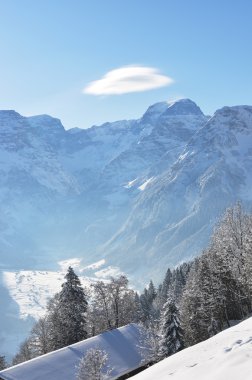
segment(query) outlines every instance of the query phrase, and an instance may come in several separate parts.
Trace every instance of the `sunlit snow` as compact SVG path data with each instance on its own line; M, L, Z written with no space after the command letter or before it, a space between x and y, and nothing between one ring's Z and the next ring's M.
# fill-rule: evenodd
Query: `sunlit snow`
M166 359L137 375L132 378L136 380L168 380L166 379L178 380L251 380L252 360L252 318L250 318L230 328L203 342L188 348Z

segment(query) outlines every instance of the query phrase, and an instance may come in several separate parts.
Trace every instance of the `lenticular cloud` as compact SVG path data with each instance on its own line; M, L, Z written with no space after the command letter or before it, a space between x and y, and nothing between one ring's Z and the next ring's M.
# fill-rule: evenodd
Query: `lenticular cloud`
M127 66L119 68L110 71L101 78L101 79L91 82L83 89L83 93L87 94L96 95L117 95L134 92L138 92L145 91L161 87L167 86L173 83L173 79L167 76L160 74L159 70L155 68L150 67L138 66Z

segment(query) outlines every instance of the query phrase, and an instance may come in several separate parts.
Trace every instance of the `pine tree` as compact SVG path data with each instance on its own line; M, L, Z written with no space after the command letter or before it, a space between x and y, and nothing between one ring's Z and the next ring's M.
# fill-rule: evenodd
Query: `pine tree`
M163 300L163 302L164 304L167 300L169 288L170 288L172 279L172 273L170 269L169 267L166 273L162 284L161 291L161 296Z
M141 294L140 299L143 315L143 321L146 321L147 323L151 320L155 320L159 318L159 309L158 311L159 305L159 301L158 299L155 303L157 296L157 292L153 283L152 280L151 280L147 289L145 287L143 294Z
M144 320L144 317L141 304L140 297L138 293L136 292L135 291L134 302L133 317L132 321L136 323L137 323Z
M151 279L147 290L148 300L150 304L152 304L157 295L157 292L152 280Z
M62 284L62 290L49 302L49 310L48 321L50 325L50 339L54 350L77 342L87 338L86 325L87 297L84 290L81 286L80 280L71 267L69 267L66 276L65 275L66 282Z
M167 357L183 349L184 348L183 333L180 323L177 306L173 300L168 300L164 307L161 317L160 332L160 340L159 355L160 359Z

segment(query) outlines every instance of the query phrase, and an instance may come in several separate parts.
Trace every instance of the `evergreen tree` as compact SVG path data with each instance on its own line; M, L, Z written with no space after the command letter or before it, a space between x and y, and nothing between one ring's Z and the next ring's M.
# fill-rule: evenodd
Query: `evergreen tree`
M181 267L178 267L173 271L171 280L171 284L167 295L168 297L173 299L177 302L179 302L180 299L182 294L185 283L181 269Z
M136 291L135 294L134 301L134 305L133 322L135 322L136 323L144 320L144 317L142 308L139 294Z
M71 267L69 267L67 273L65 277L67 281L62 285L62 289L59 295L59 309L63 323L64 327L65 345L72 344L87 338L86 328L87 298L83 288L81 286L80 280Z
M159 305L160 301L157 297L157 292L153 283L152 280L151 280L147 289L145 287L143 294L141 294L140 299L143 315L143 322L144 320L148 324L149 321L157 320L159 317Z
M183 335L183 331L181 327L179 317L179 313L176 305L173 300L168 300L163 309L161 317L160 330L160 340L159 355L160 359L167 357L183 349L184 347Z
M146 288L145 287L143 294L140 295L140 301L143 314L143 320L146 321L150 320L152 305L150 305L148 297L148 293Z
M152 280L151 279L147 290L147 295L149 304L152 304L157 295L157 292Z
M87 301L87 297L84 290L81 286L80 280L71 267L69 267L66 276L65 275L66 282L62 284L62 290L49 302L49 311L48 320L50 327L50 338L53 349L57 349L77 342L87 338L86 323Z
M162 284L161 291L161 296L163 300L163 304L164 303L167 301L169 288L170 288L172 279L172 273L170 269L169 267L166 273Z

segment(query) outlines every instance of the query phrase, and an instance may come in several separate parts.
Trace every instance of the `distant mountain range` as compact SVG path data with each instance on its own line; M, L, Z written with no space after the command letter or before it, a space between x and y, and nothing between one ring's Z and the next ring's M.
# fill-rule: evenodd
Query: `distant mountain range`
M117 266L132 277L138 278L139 274L158 279L167 267L194 256L206 245L214 223L225 208L240 199L246 203L251 201L252 165L252 106L223 107L210 118L204 115L198 106L187 98L172 103L163 102L151 105L140 120L122 121L107 123L84 130L75 128L66 131L59 120L46 115L24 117L13 111L0 111L0 231L1 267L7 269L51 269L59 259L81 257L86 265L105 257L108 265Z
M92 268L92 264L102 259L102 268L86 271L84 275L100 277L124 271L135 285L142 286L151 278L157 281L161 279L168 266L173 266L198 254L207 244L214 224L225 208L240 200L249 208L252 203L252 106L223 107L211 117L205 116L197 105L189 99L182 99L173 103L161 102L150 106L141 119L108 123L83 130L76 128L65 130L60 121L47 115L24 117L14 111L0 111L0 273L25 270L55 270L59 261L81 257L84 268ZM0 286L0 291L6 295L6 290Z

